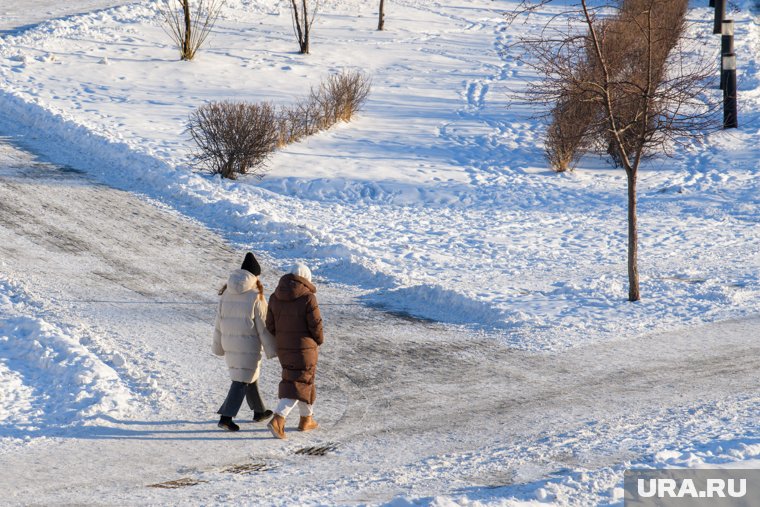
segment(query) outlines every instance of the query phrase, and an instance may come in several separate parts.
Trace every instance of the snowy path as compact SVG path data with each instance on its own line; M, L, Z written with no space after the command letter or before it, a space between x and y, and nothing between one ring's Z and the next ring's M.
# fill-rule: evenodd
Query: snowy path
M25 0L21 1L5 0L0 5L0 35L4 32L8 33L28 28L42 21L73 15L125 4L133 3L129 0L81 0L62 2L58 0Z
M355 304L357 294L341 286L321 286L328 340L322 352L317 413L323 429L305 436L291 430L288 442L274 441L263 426L244 423L241 433L233 435L216 430L214 413L227 387L226 370L208 351L215 289L242 255L213 232L160 205L102 185L77 172L44 164L6 143L0 146L0 280L17 315L11 321L49 322L79 342L91 363L81 363L80 372L107 370L115 372L115 405L109 409L95 404L90 415L75 423L67 409L81 410L74 386L55 376L56 369L36 363L29 355L0 361L0 375L19 380L19 403L1 403L0 494L6 502L156 504L229 502L336 503L385 502L399 495L411 498L463 494L485 499L506 494L496 487L536 481L564 469L597 469L636 459L704 437L721 438L756 424L760 379L760 319L727 322L671 334L576 348L557 355L513 351L491 338L456 328L395 317ZM277 363L264 363L263 392L273 403ZM168 491L145 486L184 477L200 484ZM296 454L300 448L336 444L324 457ZM53 416L33 412L47 394L42 409L65 403ZM264 283L270 291L278 277L265 264ZM228 471L234 465L251 465L248 476Z

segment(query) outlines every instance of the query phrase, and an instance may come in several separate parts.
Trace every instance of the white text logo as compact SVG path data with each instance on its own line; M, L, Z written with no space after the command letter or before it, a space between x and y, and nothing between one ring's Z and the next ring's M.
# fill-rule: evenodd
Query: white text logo
M679 480L662 478L664 479L638 479L638 493L641 497L648 498L654 497L661 498L724 498L728 497L739 498L746 496L746 479L706 479L706 486L704 490L699 490L692 479Z

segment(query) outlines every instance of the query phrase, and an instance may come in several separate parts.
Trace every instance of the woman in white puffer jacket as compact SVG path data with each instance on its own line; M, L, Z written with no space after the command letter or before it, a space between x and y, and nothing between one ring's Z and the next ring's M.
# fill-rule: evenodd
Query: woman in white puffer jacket
M212 350L214 354L225 357L232 383L225 401L217 412L221 416L218 426L229 431L239 431L239 426L233 422L245 397L254 412L254 422L264 421L272 416L272 411L266 409L258 390L257 381L259 377L263 349L270 358L276 356L274 338L267 330L265 324L267 305L263 292L263 287L258 278L262 270L252 253L248 252L241 268L232 272L227 283L220 291L221 296L217 310Z

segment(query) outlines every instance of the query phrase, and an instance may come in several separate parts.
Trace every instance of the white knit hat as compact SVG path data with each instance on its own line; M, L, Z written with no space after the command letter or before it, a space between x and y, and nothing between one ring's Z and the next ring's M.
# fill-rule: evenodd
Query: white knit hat
M310 269L306 265L302 263L297 263L290 268L290 273L302 277L311 282L312 276Z

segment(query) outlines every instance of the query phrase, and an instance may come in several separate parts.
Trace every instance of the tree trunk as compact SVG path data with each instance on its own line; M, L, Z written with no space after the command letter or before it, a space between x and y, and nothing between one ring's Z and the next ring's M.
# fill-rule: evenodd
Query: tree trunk
M629 286L629 301L636 301L640 300L639 278L638 265L638 239L636 186L637 180L637 170L626 168L628 184L628 264Z
M303 12L303 39L301 45L301 54L309 54L310 50L309 44L310 34L310 24L308 16L307 5L307 0L302 0Z
M182 5L184 16L185 31L184 35L184 39L182 45L182 60L188 60L192 58L191 51L191 16L190 9L189 0L182 0Z
M303 53L303 34L300 21L299 10L296 0L291 0L293 12L295 29L300 52Z
M379 9L379 15L378 26L377 30L381 32L384 28L384 17L385 19L384 10L384 0L380 0Z

